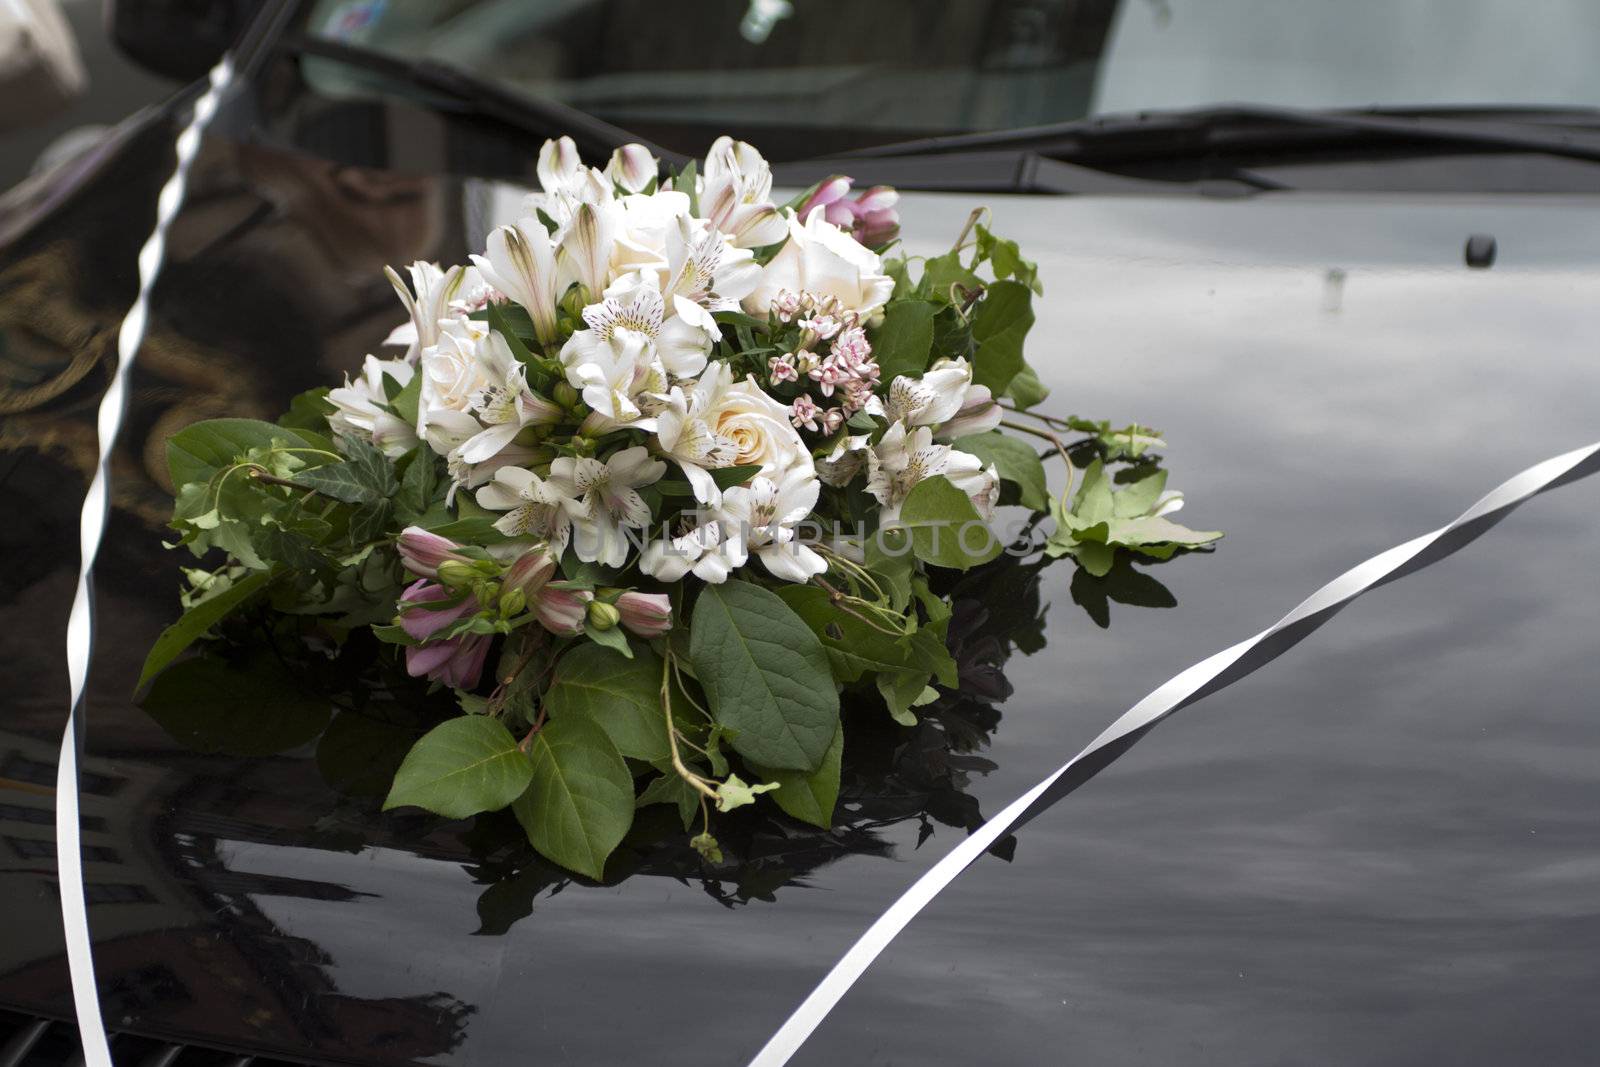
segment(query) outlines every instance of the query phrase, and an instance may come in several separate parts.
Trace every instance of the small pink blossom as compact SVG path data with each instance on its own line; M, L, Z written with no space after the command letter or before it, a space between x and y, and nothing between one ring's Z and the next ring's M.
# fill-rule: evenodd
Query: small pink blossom
M782 289L773 301L773 311L781 321L786 322L792 321L801 311L801 295L787 289Z
M818 416L819 410L815 402L808 396L803 395L795 399L791 407L791 422L798 428L804 428L814 431L818 429L816 420Z
M467 558L456 551L461 546L455 542L415 526L410 526L401 532L397 540L397 550L405 567L414 574L426 578L438 578L437 567L447 560L469 562Z
M798 381L799 373L795 365L794 358L790 353L781 355L769 357L769 376L772 382L777 383Z
M615 605L620 613L620 623L637 636L648 638L659 636L671 629L671 600L666 594L649 594L629 590L619 597Z
M824 411L822 418L822 433L831 434L837 431L845 420L846 416L840 408L834 407Z

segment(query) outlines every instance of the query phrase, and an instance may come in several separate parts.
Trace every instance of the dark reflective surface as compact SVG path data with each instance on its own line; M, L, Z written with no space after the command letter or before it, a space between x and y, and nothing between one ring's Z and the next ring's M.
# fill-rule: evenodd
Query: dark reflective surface
M1230 531L1216 555L1154 570L1175 606L1151 589L1085 590L1064 565L1044 573L1048 643L1007 663L1003 721L931 818L878 815L832 839L751 838L738 859L779 858L708 888L658 849L640 853L661 866L605 886L566 885L483 824L370 814L373 804L310 745L282 757L203 755L177 742L129 699L145 648L175 610L177 556L159 549L161 436L211 413L265 414L373 350L396 318L377 266L421 256L459 259L486 203L453 180L355 169L216 138L207 143L141 355L102 570L85 799L91 913L110 1025L332 1059L378 1062L723 1062L752 1052L863 927L959 836L972 811L992 811L1052 769L1140 696L1183 667L1262 627L1343 567L1444 522L1507 473L1595 436L1600 206L1589 200L1285 198L1238 203L991 198L997 230L1024 239L1048 286L1030 351L1055 389L1053 410L1162 426L1192 521ZM963 876L877 964L800 1057L800 1062L1587 1063L1599 1035L1586 1016L1600 939L1600 738L1594 483L1581 483L1533 502L1460 556L1366 598L1277 665L1184 713L1023 833L1008 863L988 857ZM61 649L104 355L126 305L173 132L157 124L110 155L84 187L0 251L3 482L9 517L1 526L0 1002L69 1012L46 820L66 687ZM946 246L971 206L966 197L914 196L904 206L914 252ZM1490 272L1464 270L1461 244L1476 231L1496 235L1501 257Z

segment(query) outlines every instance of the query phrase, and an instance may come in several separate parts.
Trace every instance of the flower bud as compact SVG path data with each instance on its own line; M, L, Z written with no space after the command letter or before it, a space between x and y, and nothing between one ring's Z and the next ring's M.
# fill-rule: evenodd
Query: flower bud
M614 628L620 620L620 612L616 606L597 600L593 600L588 604L587 615L589 624L598 630L604 631Z
M499 599L499 608L502 618L511 618L521 613L527 604L527 594L519 588L511 588L503 591Z
M618 598L615 606L619 613L621 625L637 636L648 638L659 636L671 629L671 602L667 594L650 594L634 591L627 591Z
M502 578L505 591L517 590L521 592L528 602L536 599L555 571L556 559L546 548L538 547L527 551L517 558L506 571Z
M642 193L658 175L658 161L640 144L626 144L615 150L606 168L606 176L629 193Z
M448 560L461 561L465 559L454 551L460 547L457 543L416 526L410 526L401 532L396 543L397 550L406 568L419 577L436 578L439 565Z
M465 588L483 577L472 564L464 560L456 559L447 559L439 564L436 569L437 576L440 582L453 589Z
M561 381L554 386L553 395L555 402L565 409L570 410L576 406L580 398L578 391L566 381Z
M577 591L554 588L545 588L537 599L535 610L540 624L547 630L558 635L571 636L582 631L588 603L594 595L587 591Z

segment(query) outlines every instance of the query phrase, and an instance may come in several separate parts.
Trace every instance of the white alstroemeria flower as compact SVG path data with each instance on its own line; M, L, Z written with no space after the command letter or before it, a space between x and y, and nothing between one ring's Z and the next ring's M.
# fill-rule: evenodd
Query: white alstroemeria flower
M754 289L743 298L744 310L763 318L781 294L808 292L820 298L835 297L843 310L856 312L864 322L871 319L892 296L895 281L882 272L881 258L838 227L827 221L821 211L813 211L804 223L791 214L787 219L789 238L763 269Z
M980 515L986 519L991 518L998 491L998 474L993 465L986 470L976 456L933 442L931 428L922 426L908 432L903 422L895 422L867 455L869 476L866 488L880 503L880 522L890 522L899 518L901 507L912 488L924 479L942 475L971 498Z
M540 478L530 470L518 467L504 466L495 471L492 479L476 492L476 501L483 508L507 512L494 522L494 527L509 537L542 542L548 545L552 554L559 558L570 539L570 501L552 481Z
M537 161L536 172L542 187L548 195L576 191L582 180L585 168L575 142L569 136L563 136L558 139L547 139L541 147Z
M606 176L628 193L642 193L659 174L659 162L643 145L627 143L614 151L605 170Z
M583 286L590 299L604 292L612 281L611 261L616 245L620 212L614 202L597 203L579 202L572 208L569 218L562 221L556 254L558 286L563 293L573 282Z
M369 354L365 357L362 375L353 381L347 377L344 386L330 390L326 398L336 409L328 418L329 427L337 435L369 442L392 458L402 455L417 443L418 439L413 427L380 406L389 403L383 380L386 375L402 387L408 385L417 369L404 359L380 360Z
M419 398L419 430L432 444L436 425L460 452L463 463L472 464L485 463L506 447L524 426L553 424L565 416L560 407L531 391L525 382L524 371L502 336L471 321L444 325L438 344L424 352L421 362L423 380Z
M617 452L603 462L597 459L562 457L552 461L549 481L566 500L574 529L573 546L579 560L620 568L626 561L629 544L623 527L644 528L650 523L650 509L636 489L657 482L667 470L666 463L651 457L644 446L634 446Z
M937 426L955 417L966 401L972 378L972 366L964 359L939 359L921 378L898 376L892 382L881 412L890 422L902 422L908 427Z
M758 465L760 475L772 477L796 467L814 475L814 465L809 451L790 421L788 407L762 391L751 378L734 384L728 364L714 361L688 392L674 386L657 418L657 448L678 463L693 487L697 499L704 503L715 503L722 497L709 470L737 465Z
M669 272L668 245L683 221L691 219L691 203L687 194L670 190L662 190L650 195L629 195L621 197L610 208L611 235L608 284L635 272L653 274L658 289L664 287Z
M385 340L386 345L407 345L404 359L415 364L422 350L436 343L440 320L462 317L449 306L456 295L481 286L481 279L473 268L456 265L444 270L434 263L418 260L407 268L413 283L409 289L397 272L388 266L383 269L410 316L408 321L395 328Z
M742 539L744 551L756 555L773 576L786 581L802 583L827 570L827 564L819 554L797 538L796 526L807 518L816 504L821 489L813 472L796 467L779 474L776 479L758 476L746 484L729 488L723 495L722 513L739 526L727 536Z
M974 384L967 389L965 398L956 414L934 428L934 435L937 440L950 441L963 437L987 432L998 427L1005 412L994 399L988 387Z
M545 228L536 218L526 217L511 225L498 227L488 236L485 255L471 257L482 277L491 285L527 311L539 341L546 343L554 340L557 328L556 303L564 288L557 285L556 248Z
M728 536L737 526L718 511L687 511L681 514L679 532L674 536L649 543L641 552L639 566L642 572L663 582L674 582L691 573L709 584L722 584L731 573L747 561L747 553L739 538Z
M672 298L673 310L678 317L704 331L713 339L721 338L720 328L713 316L715 312L739 310L741 301L759 281L761 269L748 249L736 247L714 228L702 225L697 232L694 220L681 217L667 244L668 268L666 291Z
M783 240L786 227L785 221L770 200L772 183L770 166L752 145L723 136L713 142L704 164L699 200L700 212L713 228L726 235L740 248L758 248Z
M563 347L560 358L569 384L578 389L597 418L594 429L611 429L625 426L649 430L656 424L648 418L660 407L673 377L689 377L703 369L710 342L701 331L677 320L663 321L664 304L649 275L634 275L610 289L602 302L586 307L582 315L590 328L575 332Z

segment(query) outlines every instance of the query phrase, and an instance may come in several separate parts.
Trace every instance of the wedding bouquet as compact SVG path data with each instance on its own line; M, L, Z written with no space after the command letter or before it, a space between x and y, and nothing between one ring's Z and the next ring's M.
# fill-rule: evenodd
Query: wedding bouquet
M404 355L367 359L358 378L299 396L277 424L222 418L185 428L167 444L180 542L198 556L225 554L221 566L186 571L185 614L160 636L145 665L143 685L221 621L250 605L270 612L314 649L374 638L391 646L411 677L452 691L459 712L423 734L400 765L385 802L459 818L509 807L540 854L595 879L644 804L675 804L702 855L719 858L710 816L766 798L796 820L831 825L842 759L841 692L871 696L902 724L958 680L938 572L970 570L1008 551L1073 557L1089 575L1106 575L1120 551L1158 560L1216 539L1165 518L1180 503L1146 453L1161 443L1151 430L1033 414L1046 392L1022 355L1040 285L1034 265L973 215L948 254L920 259L896 253L896 193L834 177L781 206L773 202L769 166L751 145L720 138L703 161L662 182L658 162L637 144L618 149L603 170L584 166L569 139L545 143L524 218L495 230L469 266L411 265L408 281L388 272L410 319L389 337ZM1040 450L1067 463L1068 490L1050 496ZM1093 459L1075 472L1063 432ZM1013 505L1017 523L1002 530L996 507Z

